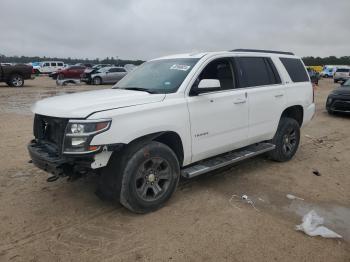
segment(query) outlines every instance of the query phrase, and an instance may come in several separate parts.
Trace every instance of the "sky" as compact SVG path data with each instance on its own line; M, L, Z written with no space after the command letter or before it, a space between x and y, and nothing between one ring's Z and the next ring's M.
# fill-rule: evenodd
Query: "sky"
M141 59L146 60L165 55L190 52L231 50L237 48L247 48L292 51L301 56L350 56L350 0L327 1L323 0L178 0L41 0L0 0L0 53L5 55L88 58L118 57L122 59Z

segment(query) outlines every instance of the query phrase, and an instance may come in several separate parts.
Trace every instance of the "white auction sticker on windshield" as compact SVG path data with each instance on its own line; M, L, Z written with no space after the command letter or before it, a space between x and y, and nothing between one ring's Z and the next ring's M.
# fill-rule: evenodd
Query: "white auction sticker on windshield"
M171 66L170 69L173 70L177 70L186 71L192 66L186 65L175 64Z

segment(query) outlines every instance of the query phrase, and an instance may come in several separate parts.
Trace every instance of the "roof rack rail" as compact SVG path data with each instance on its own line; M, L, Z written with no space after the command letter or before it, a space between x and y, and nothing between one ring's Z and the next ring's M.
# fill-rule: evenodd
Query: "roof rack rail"
M294 53L290 52L279 51L269 50L250 49L235 49L233 50L229 50L232 52L253 52L268 53L281 54L290 55L294 55Z

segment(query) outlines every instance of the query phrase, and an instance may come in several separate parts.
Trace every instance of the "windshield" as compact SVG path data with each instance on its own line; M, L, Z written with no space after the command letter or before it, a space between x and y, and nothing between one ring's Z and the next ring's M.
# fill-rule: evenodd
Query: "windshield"
M350 79L347 80L347 82L346 80L342 86L350 87Z
M127 89L131 89L143 91L147 91L151 93L172 93L177 91L183 81L196 63L200 59L194 58L180 58L178 59L165 59L146 62L130 73L115 85L113 88Z

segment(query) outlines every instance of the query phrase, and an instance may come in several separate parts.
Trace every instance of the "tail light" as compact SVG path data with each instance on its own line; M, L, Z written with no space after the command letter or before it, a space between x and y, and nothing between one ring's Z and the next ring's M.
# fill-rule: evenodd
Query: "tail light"
M313 96L313 100L312 100L314 104L315 100L315 94L316 84L312 83Z
M35 74L35 71L33 67L32 68L32 74Z

